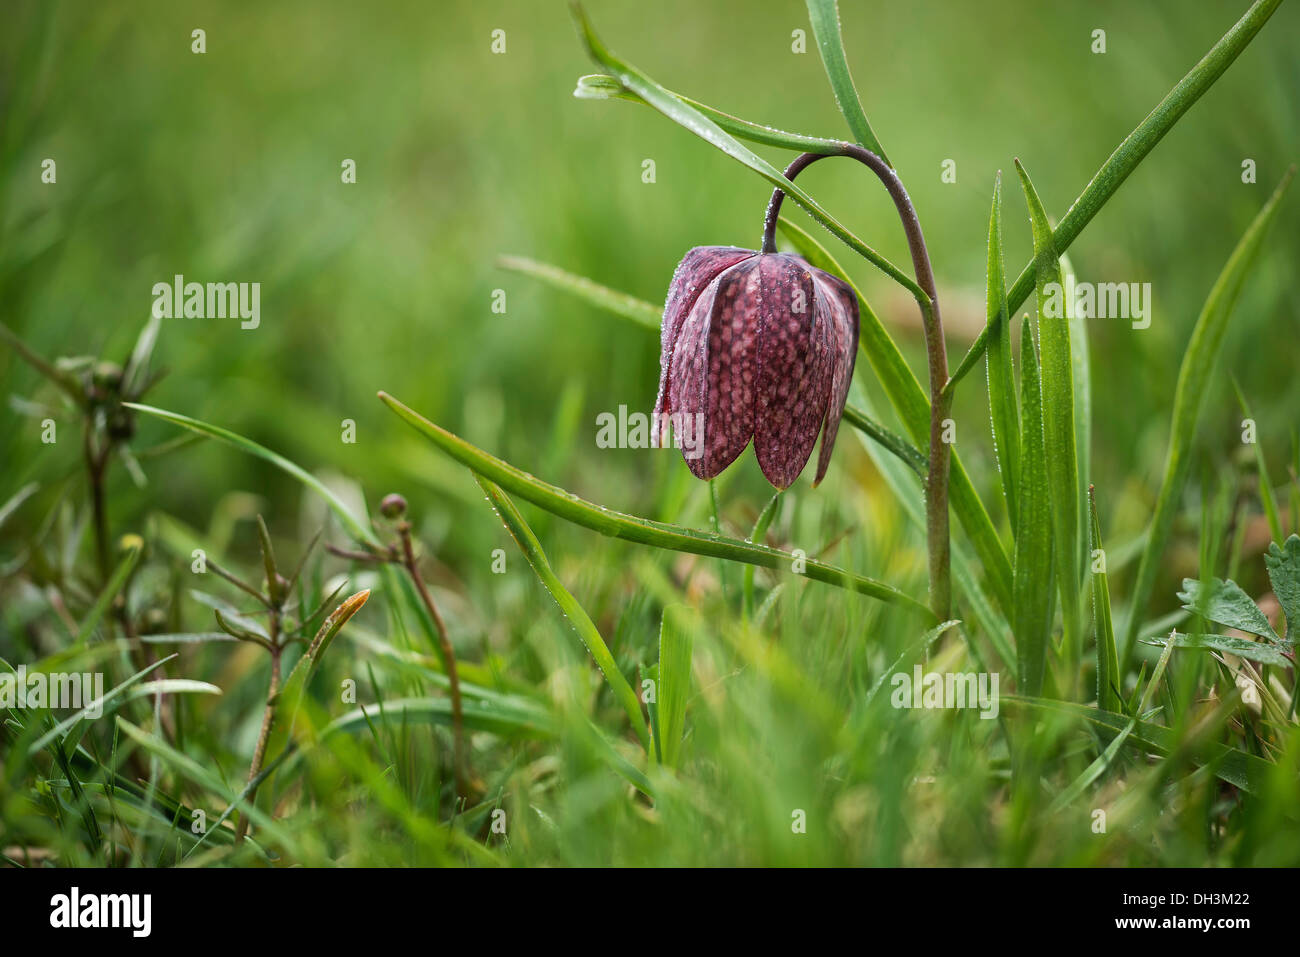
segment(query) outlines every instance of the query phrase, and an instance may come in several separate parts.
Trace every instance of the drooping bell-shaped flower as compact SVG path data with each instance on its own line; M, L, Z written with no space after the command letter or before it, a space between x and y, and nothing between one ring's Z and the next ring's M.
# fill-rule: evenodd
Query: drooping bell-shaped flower
M662 441L666 424L672 423L691 471L703 480L716 476L738 457L752 438L761 472L779 490L791 485L808 462L819 433L823 435L815 482L820 482L826 472L850 385L858 341L859 313L855 294L847 284L792 254L759 252L731 247L697 247L686 254L671 282L662 323L661 375L656 409Z

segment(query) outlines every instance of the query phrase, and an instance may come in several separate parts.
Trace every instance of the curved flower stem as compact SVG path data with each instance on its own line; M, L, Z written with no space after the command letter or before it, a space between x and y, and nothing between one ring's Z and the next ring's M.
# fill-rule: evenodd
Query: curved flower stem
M923 294L915 297L921 312L927 347L931 407L929 460L926 480L927 518L927 544L929 559L930 607L939 620L948 620L951 602L948 490L951 447L943 440L944 424L951 408L951 394L945 390L948 379L947 354L932 267L918 217L905 188L894 170L880 156L858 145L844 142L835 153L805 153L796 158L783 173L791 181L809 165L828 156L844 156L856 159L873 171L887 189L897 208L908 243L917 282ZM776 252L775 231L785 193L777 187L767 207L761 249L763 253Z

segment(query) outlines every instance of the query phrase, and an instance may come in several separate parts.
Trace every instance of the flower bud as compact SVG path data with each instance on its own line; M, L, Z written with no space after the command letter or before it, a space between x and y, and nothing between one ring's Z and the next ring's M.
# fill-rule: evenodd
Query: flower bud
M407 503L402 495L395 493L391 493L383 498L380 507L381 514L386 518L391 520L399 518L403 516L407 508Z

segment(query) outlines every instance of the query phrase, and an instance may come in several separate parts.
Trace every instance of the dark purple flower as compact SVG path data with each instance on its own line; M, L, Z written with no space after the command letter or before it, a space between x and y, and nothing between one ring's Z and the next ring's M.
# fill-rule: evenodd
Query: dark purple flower
M711 479L730 465L753 439L759 465L766 478L779 490L792 484L807 463L819 433L823 433L815 484L820 482L826 472L851 380L857 346L859 317L856 296L847 284L791 254L758 252L731 247L697 247L686 254L671 282L662 323L661 377L656 405L661 440L669 420L679 435L688 466L697 477ZM696 423L702 424L703 435L691 434Z

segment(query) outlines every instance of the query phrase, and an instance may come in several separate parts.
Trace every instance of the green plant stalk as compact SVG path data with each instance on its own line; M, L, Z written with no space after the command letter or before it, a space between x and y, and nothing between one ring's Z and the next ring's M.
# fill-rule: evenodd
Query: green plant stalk
M951 609L951 563L949 525L949 471L951 447L944 439L952 397L944 390L948 379L946 346L932 266L918 216L901 180L883 159L866 148L847 144L840 155L854 159L868 167L884 185L895 205L907 240L919 289L916 299L921 315L926 342L930 389L929 451L926 481L926 518L931 610L937 620L947 620ZM778 186L773 194L766 213L761 250L765 253L776 252L775 233L786 190ZM827 158L825 154L803 153L784 170L784 178L791 182L805 169L815 162Z
M1163 478L1131 597L1121 656L1122 672L1127 672L1136 644L1137 632L1159 568L1159 561L1169 537L1190 466L1190 452L1215 363L1233 309L1246 277L1262 246L1263 240L1295 172L1293 165L1240 239L1214 284L1198 318L1182 361L1176 387L1169 433L1170 439Z
M412 427L453 458L511 494L515 494L564 519L605 535L652 546L774 568L792 568L797 558L784 551L666 523L653 521L599 506L541 480L489 454L432 423L387 393L381 391L378 397ZM847 588L931 617L927 606L889 585L812 559L802 560L804 577Z
M464 742L462 694L454 649L451 644L445 623L420 573L413 547L410 521L402 520L397 527L401 548L402 563L435 626L447 676L452 709L453 753L454 777L457 794L463 798L468 797L469 766Z
M475 477L511 536L517 543L532 568L574 628L625 711L642 746L649 754L652 747L649 731L636 694L621 672L595 624L582 606L567 589L554 572L540 543L515 505L500 487L476 472Z
M1064 253L1092 219L1145 157L1186 112L1221 76L1259 32L1280 4L1282 0L1256 0L1248 10L1121 143L1092 178L1052 233L1052 246L1059 255ZM1038 257L1036 253L1034 260L1025 266L1008 294L1009 315L1016 312L1034 288ZM983 354L988 342L989 330L987 326L980 334L954 372L947 388L951 391Z
M813 265L845 281L854 291L858 299L860 318L859 351L869 364L913 441L924 444L928 438L932 408L925 392L896 344L858 288L833 256L813 236L782 217L777 225L801 255ZM1012 573L1010 560L986 508L956 451L951 450L949 475L949 491L951 504L969 537L988 578L989 586L998 605L1008 615L1011 609Z

